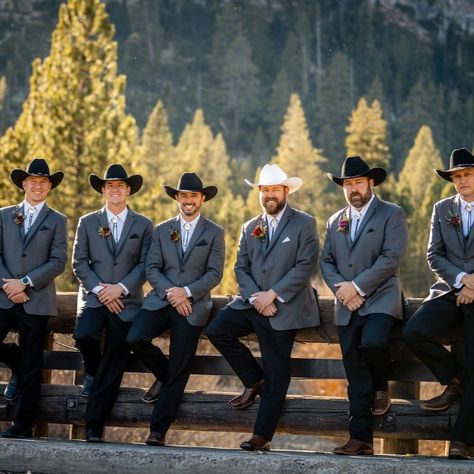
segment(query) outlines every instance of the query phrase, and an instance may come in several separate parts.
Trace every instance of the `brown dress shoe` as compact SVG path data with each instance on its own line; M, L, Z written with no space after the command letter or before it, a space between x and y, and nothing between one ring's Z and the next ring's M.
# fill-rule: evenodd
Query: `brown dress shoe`
M374 455L373 447L372 443L365 442L354 438L350 438L350 439L345 445L338 447L333 450L333 453L339 455Z
M458 441L451 441L450 445L448 458L450 459L467 460L469 457L469 448L464 442Z
M163 385L161 381L157 379L155 381L148 389L144 394L141 399L146 403L155 403L158 398L160 392Z
M373 405L371 411L373 415L377 416L381 416L389 411L391 405L391 401L388 395L388 391L376 391L373 402Z
M263 381L261 381L249 388L245 388L245 390L239 395L231 399L228 403L231 408L236 409L241 409L245 408L249 406L253 403L255 398L261 394L263 390Z
M441 394L432 398L428 400L420 401L420 408L426 411L442 411L448 408L451 404L460 399L462 392L462 388L460 384L449 384Z
M270 441L268 441L261 436L255 434L247 441L245 441L240 444L240 448L244 450L251 451L270 451Z
M148 445L155 446L165 446L165 436L162 434L158 432L150 432L150 433L145 443Z

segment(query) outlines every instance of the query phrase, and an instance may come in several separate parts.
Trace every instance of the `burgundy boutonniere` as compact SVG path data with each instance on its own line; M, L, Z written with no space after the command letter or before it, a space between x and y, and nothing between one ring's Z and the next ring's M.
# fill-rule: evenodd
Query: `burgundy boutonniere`
M345 213L339 218L337 232L341 232L346 233L348 232L350 220L349 216Z
M447 222L451 225L457 230L459 230L461 226L462 222L461 216L456 213L452 213L451 209L446 217Z
M267 226L262 222L258 222L255 226L253 230L251 235L256 239L265 239L267 231Z
M24 221L26 219L26 215L22 213L19 209L16 209L14 212L13 210L14 220L17 225L21 225Z
M110 237L111 233L109 226L105 225L100 225L98 229L98 233L101 237L106 239Z
M180 240L180 234L178 230L173 228L171 229L170 230L170 240L174 242L174 243L178 243Z

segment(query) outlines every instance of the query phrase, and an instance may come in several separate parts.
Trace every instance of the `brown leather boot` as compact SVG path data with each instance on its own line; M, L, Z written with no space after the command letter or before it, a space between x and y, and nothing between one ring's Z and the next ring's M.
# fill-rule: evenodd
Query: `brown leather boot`
M377 416L381 416L388 412L390 408L391 404L391 400L388 395L388 391L376 391L373 402L373 405L371 411L373 415Z
M158 398L160 392L163 385L161 381L157 379L155 381L148 389L144 394L141 399L146 403L155 403Z
M338 447L333 450L333 453L339 455L373 455L374 453L373 447L372 443L365 442L354 438L350 438L350 439L345 445Z
M452 383L447 385L443 392L439 395L432 398L428 400L420 401L420 408L426 411L442 411L447 409L453 403L457 401L461 398L462 392L462 386L458 383Z
M458 441L451 441L450 445L448 458L451 459L467 460L469 457L469 448L464 442Z
M248 441L245 441L240 444L240 448L244 450L253 451L270 451L270 441L266 440L262 436L254 434Z
M254 401L257 396L261 395L263 388L263 381L260 381L251 387L246 389L239 395L231 399L228 403L231 408L236 409L242 409L247 407L251 405Z

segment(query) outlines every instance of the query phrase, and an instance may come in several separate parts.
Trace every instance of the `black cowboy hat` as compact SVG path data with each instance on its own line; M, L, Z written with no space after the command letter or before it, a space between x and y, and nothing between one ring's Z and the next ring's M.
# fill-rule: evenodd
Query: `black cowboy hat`
M206 197L206 201L208 201L215 197L218 191L217 187L213 186L204 187L201 180L196 173L191 173L187 172L182 174L177 185L176 189L170 186L164 185L164 190L171 198L176 199L176 194L181 191L184 192L200 192Z
M29 176L37 176L46 177L50 180L51 184L51 189L53 189L60 184L64 177L64 172L59 171L51 175L48 164L44 159L40 158L35 158L30 162L25 170L19 169L15 169L12 171L10 176L12 181L15 185L21 189L23 189L22 182Z
M93 174L90 174L89 179L90 184L98 193L102 194L102 189L106 181L124 181L130 188L130 195L134 194L140 190L143 184L143 179L141 175L136 175L128 176L125 170L122 165L118 164L111 164L107 169L103 178L101 178Z
M345 160L342 166L341 174L340 178L330 173L327 173L328 178L336 184L342 187L344 179L350 179L360 177L367 177L374 180L374 186L381 184L386 179L387 173L385 169L381 168L371 168L358 156L348 156Z
M454 149L450 156L449 169L445 170L441 170L435 169L435 172L442 178L452 183L452 172L466 168L474 167L474 156L465 148L461 148L459 149Z

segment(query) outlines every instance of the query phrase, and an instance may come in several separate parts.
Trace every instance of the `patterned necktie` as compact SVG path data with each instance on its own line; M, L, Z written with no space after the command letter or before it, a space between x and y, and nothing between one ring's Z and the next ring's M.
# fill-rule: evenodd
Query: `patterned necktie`
M185 252L188 246L189 242L189 235L191 227L191 224L187 222L182 226L184 227L185 233L183 241L183 251Z
M113 223L112 233L115 243L118 243L118 220L119 220L118 216L113 216L111 219L112 225Z
M27 234L31 228L32 226L35 209L34 207L30 207L28 213L29 211L29 216L28 220L27 227L25 234Z
M469 235L472 223L472 212L471 214L472 209L472 205L471 203L467 203L465 206L465 209L468 214L467 224L467 228L465 230L465 237L468 237Z
M272 218L270 222L270 231L269 240L271 241L275 232L276 228L278 224L278 220L276 218Z
M361 216L360 213L356 212L358 213L354 213L353 218L354 221L355 219L355 228L353 233L351 233L351 238L352 242L354 240L357 233L360 221Z

